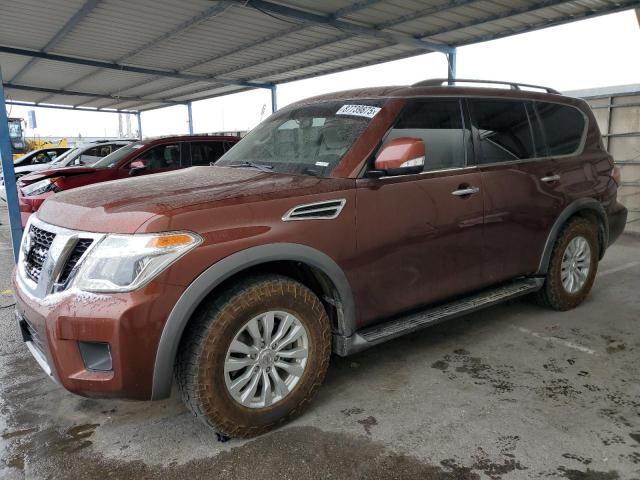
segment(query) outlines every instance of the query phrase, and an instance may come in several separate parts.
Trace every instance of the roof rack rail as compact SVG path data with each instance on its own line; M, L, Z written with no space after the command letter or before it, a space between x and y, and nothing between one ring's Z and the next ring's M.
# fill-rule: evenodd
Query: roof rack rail
M513 90L521 90L522 87L538 89L546 91L548 93L560 95L560 92L552 88L543 86L520 83L513 82L486 80L460 79L451 80L442 78L443 79L429 79L413 84L412 87L427 86L443 86L451 84L464 83L494 84L499 85L508 85Z

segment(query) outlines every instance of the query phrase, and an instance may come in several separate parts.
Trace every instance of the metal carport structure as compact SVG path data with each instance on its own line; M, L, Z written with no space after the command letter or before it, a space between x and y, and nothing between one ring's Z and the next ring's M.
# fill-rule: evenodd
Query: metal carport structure
M2 80L0 118L0 146L12 231L14 254L18 252L21 230L4 104L35 106L56 106L81 110L133 113L140 117L140 112L173 105L185 105L192 132L191 103L196 101L257 88L270 89L273 111L277 108L276 85L283 83L413 56L428 52L447 54L450 80L455 77L456 47L499 38L638 7L639 0L514 0L391 0L327 1L299 0L274 1L256 0L228 1L187 0L178 2L167 0L48 0L45 5L37 0L0 4L0 76Z

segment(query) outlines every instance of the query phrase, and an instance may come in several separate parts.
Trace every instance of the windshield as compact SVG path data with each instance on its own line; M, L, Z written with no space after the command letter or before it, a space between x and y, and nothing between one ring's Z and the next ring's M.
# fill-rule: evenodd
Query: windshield
M216 166L236 166L250 168L257 168L282 173L327 176L331 173L380 109L382 101L358 100L356 101L319 103L285 110L270 117L254 129L216 163Z
M145 145L142 143L131 143L115 151L101 159L92 165L92 167L97 168L114 168L119 162L133 151L141 148Z

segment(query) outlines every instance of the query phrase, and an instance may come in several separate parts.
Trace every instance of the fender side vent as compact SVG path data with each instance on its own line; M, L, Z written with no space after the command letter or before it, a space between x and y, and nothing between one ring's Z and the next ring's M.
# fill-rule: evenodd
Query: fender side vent
M325 201L301 205L295 207L286 212L282 219L283 221L304 220L331 219L335 219L340 213L346 203L346 199L339 199L335 200Z

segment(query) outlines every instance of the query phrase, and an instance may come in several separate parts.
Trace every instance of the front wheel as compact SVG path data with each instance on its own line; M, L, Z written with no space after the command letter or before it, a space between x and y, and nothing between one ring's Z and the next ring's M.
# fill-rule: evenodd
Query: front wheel
M331 347L330 325L325 309L315 294L302 284L287 277L277 276L264 276L239 283L199 309L182 342L176 367L177 379L184 401L194 414L217 431L232 437L248 437L261 434L294 417L308 404L323 381L329 362Z
M563 229L557 239L551 257L548 271L543 288L536 294L536 298L539 303L557 310L564 311L574 308L584 301L591 289L594 282L597 270L599 254L599 247L597 226L583 218L574 218Z

